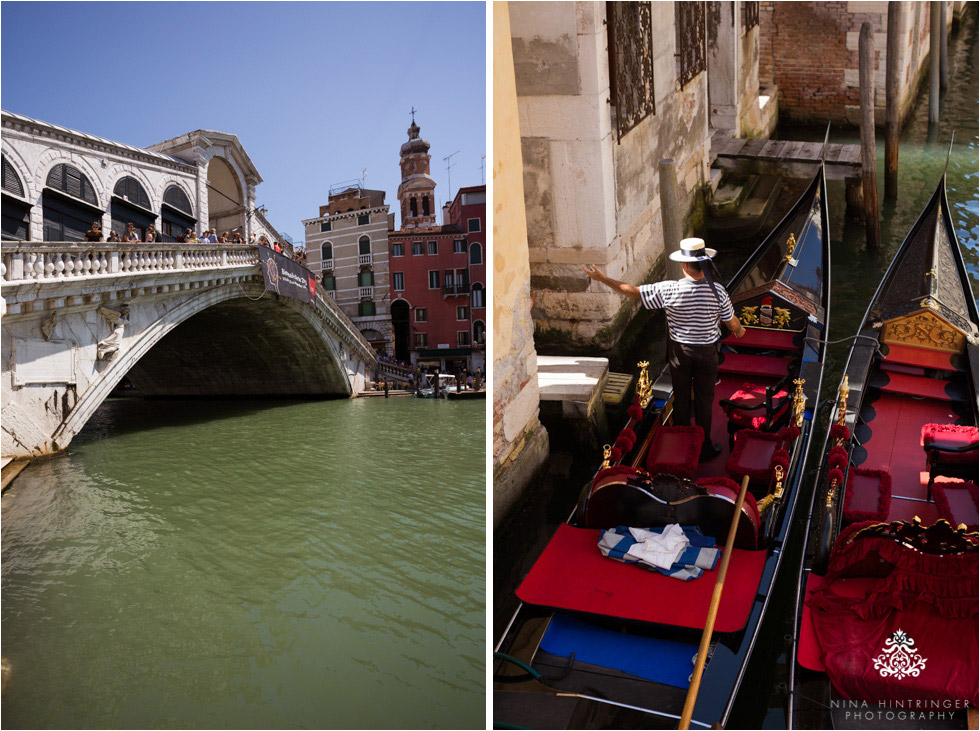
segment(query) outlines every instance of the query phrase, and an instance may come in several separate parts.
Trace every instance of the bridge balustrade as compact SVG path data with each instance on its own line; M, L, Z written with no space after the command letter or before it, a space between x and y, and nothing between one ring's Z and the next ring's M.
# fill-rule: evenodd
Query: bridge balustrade
M238 244L177 244L105 243L95 244L72 242L3 242L0 248L1 255L0 272L3 282L60 280L110 275L249 266L258 264L258 253L254 246Z

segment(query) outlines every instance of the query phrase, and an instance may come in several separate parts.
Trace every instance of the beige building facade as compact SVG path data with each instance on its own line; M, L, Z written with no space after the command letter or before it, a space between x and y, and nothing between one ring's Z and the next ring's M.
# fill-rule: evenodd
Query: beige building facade
M320 207L319 216L303 221L308 268L319 276L324 287L379 354L393 355L392 325L390 316L388 233L394 226L393 216L384 201L385 191L363 189L356 184L330 193L327 204Z

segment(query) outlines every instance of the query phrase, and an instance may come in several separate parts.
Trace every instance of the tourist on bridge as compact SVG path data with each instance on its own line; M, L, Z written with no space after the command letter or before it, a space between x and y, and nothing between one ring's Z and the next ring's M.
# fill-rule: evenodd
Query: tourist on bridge
M705 247L703 239L690 238L680 241L680 251L670 253L670 259L680 262L685 276L679 280L669 280L636 286L607 277L594 265L583 267L590 278L606 285L620 294L640 301L646 309L665 309L667 317L669 337L667 354L674 396L673 422L675 426L689 426L692 408L692 385L694 390L693 407L695 422L704 431L705 439L700 461L710 460L720 454L721 446L711 442L710 435L713 402L718 363L719 321L723 321L731 332L740 339L746 331L735 314L727 292L723 286L705 277L705 267L709 267L717 251Z
M145 242L150 243L157 241L157 236L154 225L150 224L147 228L145 238Z
M110 230L105 242L120 242L121 240L118 234L115 230Z
M103 242L103 235L100 222L92 222L92 226L90 230L86 232L85 240L88 242Z

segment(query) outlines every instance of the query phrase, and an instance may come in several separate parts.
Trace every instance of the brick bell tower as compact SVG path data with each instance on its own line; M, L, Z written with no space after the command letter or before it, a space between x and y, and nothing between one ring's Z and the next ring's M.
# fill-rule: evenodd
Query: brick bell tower
M434 190L437 182L430 176L430 156L428 152L430 146L428 142L420 138L420 128L414 121L414 109L412 123L407 131L409 140L400 147L400 163L402 178L397 194L401 207L401 229L408 229L417 227L437 225L436 218Z

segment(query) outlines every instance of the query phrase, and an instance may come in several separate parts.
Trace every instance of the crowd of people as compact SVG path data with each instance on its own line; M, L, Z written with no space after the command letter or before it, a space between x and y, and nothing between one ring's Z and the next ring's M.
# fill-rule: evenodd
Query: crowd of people
M283 253L283 249L278 241L269 242L268 238L264 235L258 236L254 233L250 234L247 239L243 233L237 229L219 234L215 227L205 231L200 237L190 228L186 228L183 234L176 239L176 243L246 244L253 245L260 244L271 248L278 253ZM121 242L146 243L163 242L153 223L148 226L144 234L132 223L127 223L125 232L121 236L114 228L105 237L100 223L95 221L85 236L86 242ZM298 254L294 254L293 259L299 261Z

